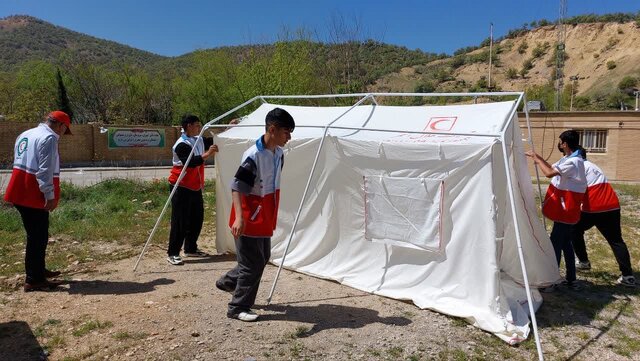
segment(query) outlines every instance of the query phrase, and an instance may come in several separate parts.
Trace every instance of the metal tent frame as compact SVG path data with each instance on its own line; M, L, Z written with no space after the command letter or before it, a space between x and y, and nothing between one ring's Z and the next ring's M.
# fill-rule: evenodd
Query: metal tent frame
M360 98L345 111L326 125L324 129L294 221L287 243L267 300L268 305L270 303L290 245L296 230L300 214L304 205L316 168L329 129L338 129L360 131L373 131L396 132L420 134L440 134L436 132L422 131L404 131L384 129L375 129L360 127L349 127L333 126L333 124L355 108L369 100L375 105L379 105L376 97L469 97L476 99L480 97L518 97L508 115L503 121L501 129L498 133L458 133L452 132L448 134L477 137L491 137L500 142L502 148L504 165L508 187L509 198L515 230L518 254L526 292L530 316L533 328L539 361L544 359L531 294L524 257L517 212L515 212L515 198L512 179L509 165L506 133L510 126L519 105L523 104L526 120L528 135L528 139L531 149L535 151L531 133L531 128L528 109L524 92L484 92L480 93L365 93L343 94L307 95L270 95L256 96L208 122L203 126L199 136L201 137L208 128L246 127L255 127L259 125L241 125L217 124L220 120L257 101L264 103L271 99L320 99L343 98ZM153 237L177 189L174 187L167 200L132 270L135 272ZM538 183L538 191L542 196L538 169L535 165L536 176ZM185 174L186 167L184 167L176 183L180 183ZM193 155L193 149L187 159L186 164L190 161ZM298 126L316 128L318 126Z

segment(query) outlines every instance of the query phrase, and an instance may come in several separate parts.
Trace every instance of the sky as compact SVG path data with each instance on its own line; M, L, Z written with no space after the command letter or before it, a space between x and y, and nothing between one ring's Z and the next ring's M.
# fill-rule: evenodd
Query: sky
M12 15L30 15L62 27L99 38L113 41L164 56L178 56L195 50L222 46L270 43L282 38L285 33L305 29L312 34L311 39L324 42L331 41L330 32L336 19L340 19L352 29L358 26L358 36L427 52L452 54L456 49L477 45L489 36L491 22L495 38L532 21L543 19L556 21L559 13L559 0L378 0L361 1L341 0L276 0L266 1L244 0L228 1L208 0L56 0L0 0L0 18ZM567 16L640 11L640 0L567 0Z

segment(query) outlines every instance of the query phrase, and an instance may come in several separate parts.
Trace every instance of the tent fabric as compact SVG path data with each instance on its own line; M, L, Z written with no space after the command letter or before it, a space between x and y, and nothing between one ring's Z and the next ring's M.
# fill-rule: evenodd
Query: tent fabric
M516 212L523 253L536 310L543 300L536 289L557 282L560 277L551 243L537 214L532 185L528 171L514 101L483 104L446 106L398 106L360 105L349 111L349 107L312 107L279 105L266 103L241 120L240 125L219 134L214 141L221 147L217 159L217 230L225 230L231 207L230 183L244 152L264 131L264 119L267 112L276 107L284 108L295 118L296 128L286 148L278 226L272 240L272 263L280 264L315 157L322 142L317 164L284 264L286 268L318 277L334 280L357 289L392 298L411 301L419 307L467 319L472 324L514 344L526 339L529 333L529 309L519 257L512 211ZM216 236L217 252L235 252L231 232L219 231ZM507 157L515 196L515 209L511 209L503 157ZM339 117L332 125L340 129L329 128L323 142L324 127ZM504 134L507 154L503 154L499 134Z

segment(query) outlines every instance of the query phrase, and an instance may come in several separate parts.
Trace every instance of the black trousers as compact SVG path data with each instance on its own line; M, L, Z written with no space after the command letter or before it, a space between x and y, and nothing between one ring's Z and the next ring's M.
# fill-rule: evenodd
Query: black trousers
M263 271L270 258L271 246L270 238L258 238L241 236L235 240L236 250L237 265L218 280L225 288L234 289L232 299L228 306L228 315L237 314L244 311L248 311L254 305Z
M575 225L566 224L558 222L554 222L550 237L555 253L557 264L560 265L561 256L564 254L566 273L565 278L567 282L572 282L576 280L576 271L574 251L572 245L572 238L574 231Z
M184 252L189 253L196 252L198 248L197 241L201 231L204 218L204 204L201 190L195 191L182 187L178 187L172 199L171 224L168 251L168 256L176 256L180 254L180 251L184 243ZM173 188L173 184L169 186L170 192Z
M622 275L627 276L633 275L630 259L629 251L621 235L620 209L610 211L597 213L590 213L582 212L580 221L575 228L575 233L573 237L573 245L576 255L581 262L587 262L589 261L584 238L585 231L595 226L609 244L613 252Z
M27 207L16 205L15 207L20 213L26 234L25 270L27 283L35 283L45 281L45 262L46 250L48 242L49 214L48 210Z

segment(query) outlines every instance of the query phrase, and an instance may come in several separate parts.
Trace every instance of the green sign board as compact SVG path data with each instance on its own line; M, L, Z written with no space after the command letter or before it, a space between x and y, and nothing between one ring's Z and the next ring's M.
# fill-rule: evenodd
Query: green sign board
M108 146L110 149L128 147L165 147L165 129L152 129L130 128L108 128Z

